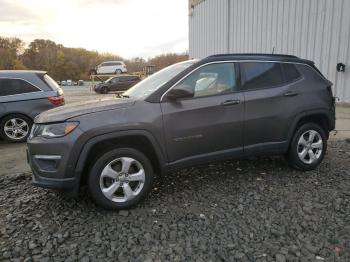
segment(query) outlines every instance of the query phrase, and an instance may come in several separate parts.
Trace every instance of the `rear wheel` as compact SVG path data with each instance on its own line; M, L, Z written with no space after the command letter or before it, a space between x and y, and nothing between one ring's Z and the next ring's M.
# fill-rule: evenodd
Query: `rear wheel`
M92 198L99 205L107 209L127 209L137 204L145 198L152 188L154 174L151 163L145 155L137 150L130 148L121 148L107 152L97 159L90 172L88 179L88 188Z
M301 126L296 132L292 140L289 151L287 157L289 163L292 167L303 171L307 171L315 169L319 165L323 159L327 148L327 141L325 132L323 128L316 124L312 123L308 123Z
M13 114L15 115L10 115L3 118L0 122L0 129L1 127L0 133L1 137L6 140L12 142L25 142L30 133L31 128L32 124L32 120L29 118L25 116L17 114Z

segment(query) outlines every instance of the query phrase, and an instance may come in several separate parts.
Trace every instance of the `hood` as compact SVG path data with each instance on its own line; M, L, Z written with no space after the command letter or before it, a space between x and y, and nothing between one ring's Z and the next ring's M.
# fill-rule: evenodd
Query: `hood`
M103 100L99 99L82 102L73 103L69 105L66 105L49 110L42 113L35 118L35 123L61 122L71 118L92 113L110 110L126 108L135 104L135 100L131 99L120 99L114 98L112 99L107 99Z

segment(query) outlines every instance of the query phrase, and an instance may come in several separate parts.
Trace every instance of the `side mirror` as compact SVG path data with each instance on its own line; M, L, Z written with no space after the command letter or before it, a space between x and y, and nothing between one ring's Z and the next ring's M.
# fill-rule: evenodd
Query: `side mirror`
M192 87L191 87L187 85L179 85L172 89L166 94L166 98L170 100L170 101L174 101L178 99L185 98L192 98L194 95L194 93L190 91Z

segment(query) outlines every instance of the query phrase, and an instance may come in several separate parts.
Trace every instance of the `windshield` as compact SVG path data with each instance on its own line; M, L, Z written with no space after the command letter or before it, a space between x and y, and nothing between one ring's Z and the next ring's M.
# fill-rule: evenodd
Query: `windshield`
M114 77L111 77L109 78L103 82L108 83L114 78Z
M196 60L191 60L189 61L181 62L167 67L148 77L137 84L123 94L123 96L140 99L144 99L145 98L157 90L163 85L175 76L196 62Z

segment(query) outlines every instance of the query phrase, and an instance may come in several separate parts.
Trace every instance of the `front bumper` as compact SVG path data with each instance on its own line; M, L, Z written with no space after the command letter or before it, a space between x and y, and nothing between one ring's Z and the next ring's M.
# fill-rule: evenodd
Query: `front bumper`
M95 84L94 88L93 88L96 93L100 93L101 87L102 86L96 85Z
M57 179L53 178L49 178L40 176L34 172L33 173L32 180L32 184L36 186L51 189L55 189L60 191L64 191L75 192L79 189L79 184L77 179L75 178L61 178Z
M75 142L81 131L78 128L70 134L64 137L48 139L40 137L36 137L28 140L27 145L27 159L32 171L32 183L36 186L64 191L69 191L73 193L78 192L80 183L80 174L75 172L76 160L78 155L73 148Z

